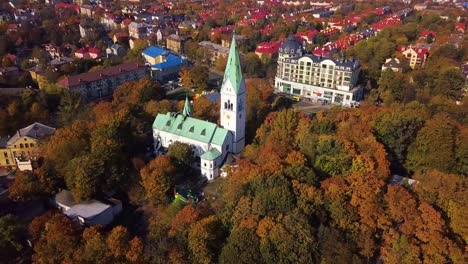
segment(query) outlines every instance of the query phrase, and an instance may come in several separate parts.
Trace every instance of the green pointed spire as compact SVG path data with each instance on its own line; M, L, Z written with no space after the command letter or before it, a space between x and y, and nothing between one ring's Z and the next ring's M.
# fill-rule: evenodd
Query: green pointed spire
M224 80L225 82L228 78L230 80L237 94L238 92L239 94L239 90L242 80L242 74L240 62L239 55L237 48L235 34L233 34L232 40L226 67L225 69Z
M186 117L191 117L193 112L192 111L192 110L189 99L188 98L187 96L186 98L182 114Z

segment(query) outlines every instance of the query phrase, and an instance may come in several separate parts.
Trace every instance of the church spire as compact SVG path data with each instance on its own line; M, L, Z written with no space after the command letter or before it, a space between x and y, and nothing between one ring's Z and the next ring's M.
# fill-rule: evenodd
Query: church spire
M192 111L192 110L189 99L188 98L187 96L186 98L182 114L186 117L191 117L193 112Z
M241 85L242 79L242 74L240 62L239 55L237 48L235 33L233 35L231 44L228 58L224 76L224 83L226 80L230 80L233 87L237 95L240 92L239 89Z

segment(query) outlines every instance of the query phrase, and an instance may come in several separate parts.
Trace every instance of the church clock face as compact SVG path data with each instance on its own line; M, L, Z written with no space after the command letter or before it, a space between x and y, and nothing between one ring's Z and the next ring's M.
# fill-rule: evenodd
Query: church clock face
M227 117L225 118L229 120L230 119L230 115L228 114L224 115Z

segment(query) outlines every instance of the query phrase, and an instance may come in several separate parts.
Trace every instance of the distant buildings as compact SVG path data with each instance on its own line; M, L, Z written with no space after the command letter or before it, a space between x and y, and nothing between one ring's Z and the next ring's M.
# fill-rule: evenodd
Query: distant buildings
M330 103L334 103L349 106L362 99L363 92L361 86L356 86L360 70L360 64L358 60L338 60L327 57L322 57L311 54L305 54L304 46L291 35L280 47L279 53L277 73L275 79L275 88L279 92L315 100L321 99Z
M147 67L140 63L133 62L114 66L97 71L89 72L71 76L67 76L60 80L57 84L62 87L74 92L81 94L82 98L87 101L92 101L101 99L112 95L114 90L119 86L125 83L125 82L138 80L149 77Z
M386 69L390 69L394 71L395 72L402 72L403 66L402 68L402 64L399 59L395 58L388 58L390 59L386 59L385 63L382 66L382 71L385 71Z
M198 45L202 48L205 53L204 57L208 59L210 63L214 63L219 57L227 58L227 57L229 53L229 48L221 46L221 45L213 43L214 42L205 41L201 41Z
M175 79L178 77L181 66L184 64L184 60L179 56L165 49L159 47L151 46L142 51L142 55L144 59L147 63L151 65L151 77L159 82L164 82Z
M135 22L131 22L128 26L128 29L129 35L131 38L142 39L146 37L148 33L147 27L144 24Z
M184 45L188 39L188 37L176 35L177 34L171 34L173 35L169 35L166 39L166 48L176 53L181 54L184 52Z
M32 170L33 163L40 157L39 148L39 142L53 135L56 129L37 122L29 126L19 130L10 138L0 138L0 167L7 168L19 167L20 170Z

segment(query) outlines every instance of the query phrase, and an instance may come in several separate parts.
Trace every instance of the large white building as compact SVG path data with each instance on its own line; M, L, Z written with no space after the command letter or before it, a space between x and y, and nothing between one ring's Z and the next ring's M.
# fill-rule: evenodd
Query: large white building
M275 79L275 90L279 92L310 99L317 100L321 99L330 103L340 104L345 106L349 106L362 99L363 92L363 88L357 85L360 69L360 64L358 60L339 60L327 57L322 57L311 54L306 54L303 45L294 36L290 36L280 47L279 52L277 72Z
M168 147L175 142L181 142L191 145L195 156L200 159L201 174L209 180L211 180L219 176L221 167L226 160L229 153L238 154L244 149L245 141L245 124L246 116L245 111L246 96L245 81L242 75L238 51L236 46L235 37L233 38L228 58L221 90L220 125L192 117L192 111L189 100L187 99L182 113L176 113L172 112L157 115L153 124L153 129L154 145L156 154L160 154L165 153Z

